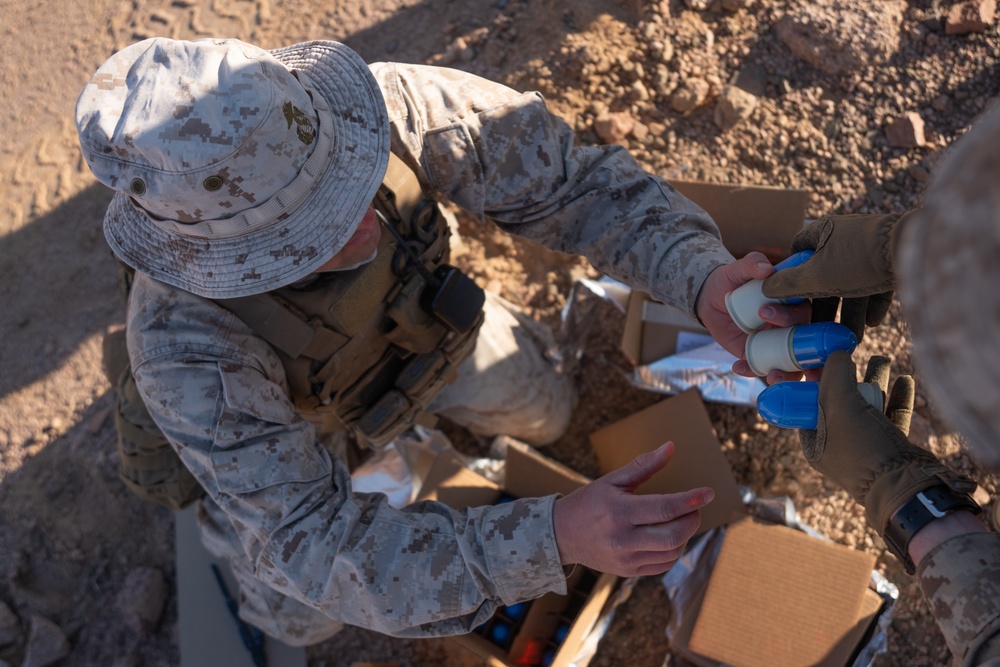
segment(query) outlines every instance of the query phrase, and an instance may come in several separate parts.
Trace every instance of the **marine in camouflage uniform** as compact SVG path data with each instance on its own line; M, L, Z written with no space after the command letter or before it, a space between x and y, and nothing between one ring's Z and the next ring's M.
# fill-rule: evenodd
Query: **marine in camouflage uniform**
M1000 186L1000 109L988 112L956 146L936 175L922 209L903 216L840 216L816 221L796 238L793 249L815 248L817 254L802 266L777 273L765 282L764 292L773 297L804 295L813 297L818 315L831 316L836 309L821 304L843 299L842 316L860 328L878 323L889 301L878 296L898 286L901 301L913 333L915 366L926 379L925 387L938 413L964 436L963 442L982 463L1000 474ZM826 365L820 385L821 418L817 431L801 431L804 452L814 467L841 485L865 506L868 520L916 578L952 652L961 666L1000 665L1000 534L988 532L974 514L979 510L966 495L976 485L951 471L927 451L907 442L906 434L913 397L913 382L903 375L895 381L885 416L859 397L853 363L840 352ZM888 359L877 374L885 388L888 377Z
M367 66L344 45L318 41L269 52L234 41L179 42L155 39L126 48L103 65L81 93L76 118L85 155L97 178L117 190L105 220L105 235L118 258L137 269L128 309L128 344L136 383L155 421L208 494L198 510L205 543L232 563L241 585L241 617L293 645L320 641L346 622L402 637L465 633L487 619L497 607L565 590L565 576L553 525L553 496L456 511L433 502L392 509L381 494L354 493L341 450L326 445L290 402L283 366L270 345L233 314L211 300L265 292L307 278L348 243L378 188L390 149L414 171L425 189L457 204L483 222L565 253L584 255L596 268L694 316L697 298L711 272L733 262L710 218L661 179L643 171L621 146L574 147L572 129L549 113L538 93L522 94L461 71L387 63ZM506 432L535 442L550 442L567 427L573 392L542 356L545 344L510 307L491 296L476 351L430 408L482 433Z

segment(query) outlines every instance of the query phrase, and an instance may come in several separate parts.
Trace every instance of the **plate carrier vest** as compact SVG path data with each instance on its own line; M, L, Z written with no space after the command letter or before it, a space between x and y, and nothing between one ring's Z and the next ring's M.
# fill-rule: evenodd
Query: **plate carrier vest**
M458 331L428 309L428 294L439 296L441 271L458 273L448 262L450 230L437 202L425 196L413 171L393 154L374 203L383 229L376 258L354 270L317 274L299 283L262 294L214 301L235 314L274 348L284 367L291 399L300 414L315 426L318 436L348 429L360 447L380 448L427 416L426 407L456 376L457 367L472 353L482 321L483 291L462 275L463 288L438 297L464 300L456 307L470 324ZM105 369L118 395L117 423L121 479L138 496L179 510L201 497L204 493L146 411L132 377L122 331L104 339ZM353 451L350 459L360 458L361 451Z

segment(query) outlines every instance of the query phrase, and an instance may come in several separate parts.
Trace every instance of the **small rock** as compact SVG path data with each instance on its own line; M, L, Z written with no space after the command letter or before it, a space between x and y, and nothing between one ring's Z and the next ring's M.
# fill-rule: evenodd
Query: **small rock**
M53 664L66 657L69 653L70 645L65 635L59 626L44 617L35 615L31 617L29 635L26 652L22 667L46 667Z
M966 34L974 32L984 32L995 21L997 5L996 0L966 0L966 1L952 6L949 10L944 23L944 30L946 34Z
M883 63L899 50L901 30L906 3L899 0L884 0L880 2L857 5L836 0L813 0L788 12L775 25L775 34L794 55L816 68L829 74L842 75L858 71L864 67Z
M978 486L973 494L973 498L976 503L985 508L991 501L991 495L983 486Z
M937 96L932 100L931 105L932 108L937 111L942 112L946 111L949 107L950 103L950 98L946 95L942 94Z
M618 143L623 143L624 139L632 132L635 122L630 113L626 112L606 112L597 117L594 122L594 129L603 142L607 144Z
M0 601L0 648L17 642L21 635L20 622L15 614L6 603Z
M753 95L735 86L729 85L723 89L714 112L714 122L723 131L728 130L751 115L756 106L757 98Z
M119 593L117 599L118 608L126 623L136 634L145 635L152 633L158 624L166 602L168 593L167 583L163 575L158 569L150 567L140 567L131 571L125 580L123 589Z
M709 84L704 80L696 78L692 78L687 80L671 97L671 105L673 109L679 113L685 114L704 103L707 98L710 88Z
M920 165L915 164L909 166L907 170L910 176L915 180L919 182L927 182L929 179L929 174L927 170Z
M646 87L643 83L641 79L637 79L631 86L632 91L636 98L641 101L649 101L650 96Z
M636 121L631 132L631 136L639 142L644 142L650 133L649 128L641 122Z
M685 0L685 3L688 8L697 11L705 11L708 7L710 3L709 0Z
M673 48L672 43L659 40L655 40L649 43L650 56L655 60L666 62L670 60L673 56Z
M924 122L917 112L908 112L900 118L886 126L885 133L890 146L901 148L911 148L925 145Z

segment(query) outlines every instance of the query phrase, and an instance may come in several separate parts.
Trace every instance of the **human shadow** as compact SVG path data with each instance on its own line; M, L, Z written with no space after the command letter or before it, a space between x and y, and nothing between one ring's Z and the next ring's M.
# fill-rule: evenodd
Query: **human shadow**
M0 240L0 303L4 304L0 325L0 369L0 398L35 382L61 366L79 345L107 326L123 320L123 306L116 295L116 265L103 239L101 222L112 192L98 184L91 187ZM568 5L558 0L501 0L494 3L495 13L486 21L479 0L427 0L400 9L385 19L343 38L368 62L387 60L420 63L438 62L456 38L483 28L506 37L474 42L466 59L445 62L450 66L497 79L535 59L545 59L558 49L566 36L580 30L605 13L625 22L636 23L641 15L640 3L605 0L584 0ZM391 41L382 37L386 35L408 34L407 40Z
M446 59L442 64L491 78L503 76L536 59L547 60L557 53L567 36L580 32L604 14L634 26L642 16L642 3L637 0L579 0L570 4L559 0L492 0L492 15L486 20L482 0L426 0L417 4L399 9L385 20L344 37L343 41L368 62L387 61L433 64L439 62L458 37L468 38L470 49L462 58ZM406 33L406 41L384 37ZM492 39L479 39L488 34Z
M95 183L50 211L0 239L0 302L3 306L0 322L0 398L5 397L57 370L83 342L112 323L123 321L123 305L116 294L116 264L102 234L102 220L112 193L103 186Z
M110 390L98 398L64 434L53 437L51 441L35 443L19 467L5 475L0 486L0 599L14 613L17 639L0 647L0 661L21 665L35 617L41 617L59 626L71 644L70 654L60 665L109 665L128 655L159 656L166 661L145 664L178 664L175 642L176 603L168 591L156 623L145 632L136 632L122 609L119 596L129 588L128 574L138 568L158 569L167 583L173 579L173 515L169 510L135 498L117 477L117 458L112 411L114 399Z

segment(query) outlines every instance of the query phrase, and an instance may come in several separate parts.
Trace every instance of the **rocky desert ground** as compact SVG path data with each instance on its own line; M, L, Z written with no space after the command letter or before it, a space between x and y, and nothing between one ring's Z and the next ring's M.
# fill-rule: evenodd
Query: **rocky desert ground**
M112 259L102 237L101 219L111 194L94 180L81 159L72 118L73 103L85 80L115 50L147 36L236 37L270 48L313 39L343 40L369 61L394 60L458 67L524 90L539 90L585 143L622 142L649 169L666 177L801 188L811 193L807 215L900 211L917 206L941 156L1000 95L1000 49L995 0L573 0L83 0L76 2L0 0L0 38L4 46L0 78L0 515L0 665L159 666L179 663L172 514L132 498L116 477L111 390L99 367L103 332L123 322ZM751 408L709 404L710 415L737 480L761 495L789 495L805 521L838 542L877 555L878 569L901 589L882 665L948 665L948 651L917 589L884 547L849 497L813 473L799 452L795 434L768 427ZM555 327L573 279L597 274L583 262L539 249L463 219L464 248L457 261L480 281ZM547 453L589 476L598 469L586 435L663 397L634 388L624 379L628 365L618 348L621 322L612 314L590 338L578 375L582 398L572 430ZM665 594L657 577L641 580L618 613L592 664L659 667L668 658ZM896 373L913 372L919 383L912 438L980 482L979 500L990 503L998 482L969 459L920 391L920 369L911 365L909 332L897 305L881 328L870 332L858 354L891 353ZM442 640L399 640L351 628L332 640L309 649L310 664L331 667L365 661L420 665L469 665ZM481 444L456 432L456 443L473 451Z

